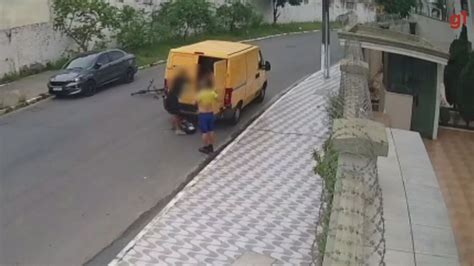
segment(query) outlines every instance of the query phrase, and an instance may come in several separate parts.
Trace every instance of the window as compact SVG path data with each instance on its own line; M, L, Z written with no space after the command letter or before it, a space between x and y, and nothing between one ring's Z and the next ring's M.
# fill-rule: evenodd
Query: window
M123 56L124 58L124 53L120 51L112 51L108 53L108 55L111 61L115 61L121 59Z
M108 54L103 54L101 55L100 55L97 61L97 63L101 64L102 65L108 64L110 61L108 56L106 55Z
M76 68L85 69L90 67L93 65L96 58L96 56L95 54L92 54L88 55L80 56L70 61L66 67L66 69L72 69Z

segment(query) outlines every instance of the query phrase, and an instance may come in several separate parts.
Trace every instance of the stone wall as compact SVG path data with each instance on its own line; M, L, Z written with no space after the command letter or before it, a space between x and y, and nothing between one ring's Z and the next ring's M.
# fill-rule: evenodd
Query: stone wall
M332 130L333 130L329 145L338 153L335 185L333 193L333 197L323 261L323 266L355 265L384 265L385 243L385 230L383 214L382 193L378 179L377 158L388 154L388 143L385 128L382 124L370 120L372 115L368 85L369 68L367 63L362 60L362 51L359 44L352 43L346 47L346 58L340 62L341 77L338 101L342 101L343 113L342 118L334 120Z

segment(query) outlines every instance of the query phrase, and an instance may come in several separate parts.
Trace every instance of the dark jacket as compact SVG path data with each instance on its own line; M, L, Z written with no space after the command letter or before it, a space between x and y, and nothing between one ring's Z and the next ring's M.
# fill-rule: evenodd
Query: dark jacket
M169 92L165 99L165 109L170 113L175 115L179 113L179 98L185 86L188 81L187 78L183 77L177 77L175 81L173 83L173 87Z

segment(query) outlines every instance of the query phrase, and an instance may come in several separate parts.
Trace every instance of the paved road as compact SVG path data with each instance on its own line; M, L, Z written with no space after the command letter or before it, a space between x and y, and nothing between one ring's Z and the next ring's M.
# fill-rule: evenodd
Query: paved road
M52 100L0 119L0 263L38 264L82 264L116 239L143 213L154 206L168 195L184 181L187 174L206 158L196 151L201 144L199 135L179 137L172 134L167 115L163 110L160 103L150 97L129 97L130 92L138 88L144 87L151 78L161 81L163 77L163 66L141 71L133 84L116 86L102 91L92 98ZM269 80L270 85L266 101L302 77L320 68L320 33L277 38L258 42L262 48L266 59L272 62L273 68ZM218 126L218 136L221 141L237 129L224 124ZM263 105L253 105L243 113L243 121L247 120ZM341 49L333 49L334 59Z

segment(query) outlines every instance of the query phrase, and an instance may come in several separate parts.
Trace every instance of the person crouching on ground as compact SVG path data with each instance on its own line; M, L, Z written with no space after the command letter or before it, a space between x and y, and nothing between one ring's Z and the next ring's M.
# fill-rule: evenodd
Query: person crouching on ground
M180 110L179 98L182 92L189 81L184 71L181 71L174 80L171 90L169 90L165 99L165 108L168 113L172 115L172 128L176 135L187 135L181 128L182 118L180 114Z
M214 132L215 120L214 111L214 107L218 99L218 95L215 91L213 87L213 81L211 77L206 78L201 87L197 97L197 101L199 116L199 123L200 129L202 133L202 138L204 146L199 149L200 152L207 154L213 153L214 151L215 136Z

